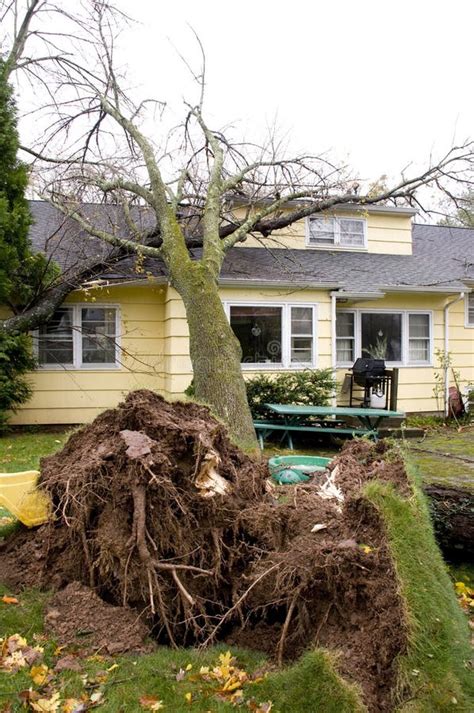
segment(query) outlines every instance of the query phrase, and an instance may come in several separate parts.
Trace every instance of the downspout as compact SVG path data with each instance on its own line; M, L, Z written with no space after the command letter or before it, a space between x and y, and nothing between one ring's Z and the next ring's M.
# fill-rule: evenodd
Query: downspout
M336 302L337 298L336 294L332 293L331 294L331 363L332 373L334 380L336 380L337 372L336 363L337 365L336 356ZM337 403L337 386L335 386L332 394L331 403L332 407L336 407Z
M464 298L465 293L463 291L453 300L447 303L444 308L444 353L445 357L444 380L445 398L444 396L445 408L445 417L449 417L449 365L447 364L449 349L449 308Z

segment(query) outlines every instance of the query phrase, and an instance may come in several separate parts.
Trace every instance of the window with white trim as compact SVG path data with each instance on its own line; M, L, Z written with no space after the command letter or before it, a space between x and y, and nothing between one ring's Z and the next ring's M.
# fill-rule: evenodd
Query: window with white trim
M392 362L402 362L402 313L366 312L361 313L361 314L361 351L362 357L367 357L377 359L382 359Z
M359 357L366 357L383 359L390 365L429 365L432 360L432 335L431 314L427 312L352 310L354 311L338 311L336 317L336 363L341 366L350 365Z
M355 314L350 312L341 312L337 314L336 325L336 345L337 363L353 363L355 360Z
M227 308L228 317L232 328L240 343L242 350L242 364L246 366L269 366L293 368L314 366L316 358L315 306L295 304L229 304Z
M39 364L45 368L60 367L84 368L99 367L113 367L117 365L118 359L118 347L117 343L118 327L118 308L108 306L72 305L58 308L47 323L41 326L34 335L37 343L36 349Z
M330 246L350 248L366 248L366 223L365 219L346 218L322 216L310 216L308 219L308 244L311 246Z
M474 327L474 292L466 294L466 322L467 326Z
M430 360L430 318L429 314L416 313L408 315L408 362L413 364L418 363L428 363Z

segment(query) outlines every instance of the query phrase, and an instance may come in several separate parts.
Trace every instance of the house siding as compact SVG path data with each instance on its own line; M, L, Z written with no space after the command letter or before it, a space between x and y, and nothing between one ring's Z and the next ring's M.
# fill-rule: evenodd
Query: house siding
M363 252L399 255L412 255L412 221L410 216L399 215L395 216L378 213L369 213L362 211L352 213L345 211L339 215L344 218L367 218L367 235L368 243L367 250ZM262 243L273 248L286 248L306 250L318 250L319 248L307 246L305 236L305 221L300 221L292 226L275 232L269 237L265 239L258 240L250 236L242 243L238 245L244 247L261 247Z
M436 355L436 350L445 350L444 306L457 296L406 293L389 296L375 301L359 302L346 309L360 309L373 311L384 310L430 311L432 315L433 335L433 347L432 364L428 366L399 366L398 408L407 412L434 412L443 409L442 398L437 402L434 392L435 375L440 373L439 365ZM461 389L467 385L474 385L474 330L466 328L464 324L465 307L463 300L451 305L449 312L449 349L453 362L453 368L459 372ZM341 368L337 373L340 385L347 369ZM452 373L450 375L450 385L453 385ZM344 397L340 396L340 400L345 401Z
M142 287L123 286L72 294L65 304L88 302L119 305L121 316L121 344L123 348L120 365L114 369L89 370L73 369L56 370L40 369L31 375L34 396L11 419L12 424L72 424L90 421L106 408L114 407L131 389L150 388L171 399L181 398L192 378L187 321L182 300L174 289L166 286L146 285ZM439 410L433 391L437 369L435 350L444 348L444 305L453 298L448 296L407 293L384 297L380 300L344 305L344 309L392 310L425 310L433 313L433 365L399 368L398 408L410 412L430 412ZM272 302L313 304L317 306L317 368L331 368L331 304L329 292L320 290L306 290L225 288L220 290L223 302L257 303ZM450 348L454 368L460 372L461 386L474 383L474 330L465 327L465 304L461 301L450 307ZM258 373L280 373L284 368L246 368L243 373L247 379ZM338 382L342 383L346 368L337 369ZM343 404L347 398L339 393L338 401Z
M85 293L81 291L71 294L64 304L80 303L118 305L120 309L120 364L114 368L88 369L39 369L30 376L34 396L11 418L11 423L16 425L37 424L72 424L90 421L106 408L114 407L132 389L147 388L165 392L164 337L165 291L162 286L118 287L90 290Z

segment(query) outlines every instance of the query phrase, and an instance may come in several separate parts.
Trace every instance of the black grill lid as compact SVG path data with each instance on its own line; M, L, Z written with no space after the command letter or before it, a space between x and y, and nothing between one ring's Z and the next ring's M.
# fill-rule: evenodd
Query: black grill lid
M360 385L365 385L366 382L382 376L385 374L385 362L383 359L363 358L358 358L354 363L352 369L355 381Z

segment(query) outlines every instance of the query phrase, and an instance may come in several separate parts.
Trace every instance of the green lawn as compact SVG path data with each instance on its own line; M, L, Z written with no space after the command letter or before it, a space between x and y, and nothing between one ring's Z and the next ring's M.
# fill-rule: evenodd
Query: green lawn
M446 485L474 489L474 425L464 427L460 432L454 427L440 427L428 431L426 437L422 439L408 439L407 443L413 460L420 470L424 483L441 483Z
M37 469L39 465L39 461L41 457L51 454L58 450L67 440L72 431L68 430L63 432L49 432L33 431L18 433L12 433L0 436L0 472L12 472Z

